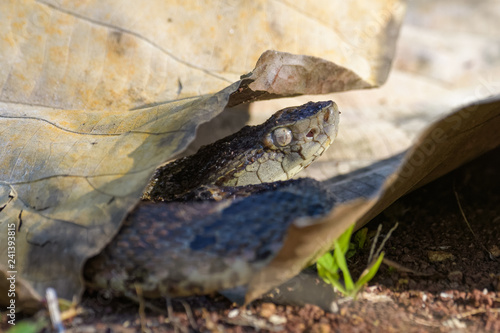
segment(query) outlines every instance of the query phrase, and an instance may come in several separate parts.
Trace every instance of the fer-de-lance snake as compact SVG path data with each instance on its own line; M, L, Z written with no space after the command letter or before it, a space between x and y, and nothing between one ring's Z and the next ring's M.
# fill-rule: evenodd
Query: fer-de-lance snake
M142 202L129 215L118 233L102 252L88 261L83 269L86 283L94 288L110 289L119 293L134 292L137 285L141 286L145 297L169 296L173 297L207 293L247 283L252 273L266 265L277 252L291 222L298 217L327 214L335 199L317 181L307 178L296 180L290 179L315 160L331 145L337 134L339 113L335 102L327 101L306 104L278 111L262 125L246 126L238 132L209 145L201 147L196 154L177 160L158 169L142 199L154 202Z

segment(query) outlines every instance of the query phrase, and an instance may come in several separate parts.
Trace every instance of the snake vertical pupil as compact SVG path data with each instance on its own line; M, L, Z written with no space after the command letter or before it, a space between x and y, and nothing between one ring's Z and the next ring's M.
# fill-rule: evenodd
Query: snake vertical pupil
M290 129L283 127L282 128L278 128L274 130L273 134L275 143L280 146L285 146L289 144L292 140L292 133Z

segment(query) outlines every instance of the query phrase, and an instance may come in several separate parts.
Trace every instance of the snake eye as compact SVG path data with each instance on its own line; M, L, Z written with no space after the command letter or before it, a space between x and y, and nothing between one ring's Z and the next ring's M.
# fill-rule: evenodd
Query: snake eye
M281 146L285 146L289 144L292 140L292 131L289 129L285 127L280 127L282 128L278 128L273 131L273 140L276 145Z

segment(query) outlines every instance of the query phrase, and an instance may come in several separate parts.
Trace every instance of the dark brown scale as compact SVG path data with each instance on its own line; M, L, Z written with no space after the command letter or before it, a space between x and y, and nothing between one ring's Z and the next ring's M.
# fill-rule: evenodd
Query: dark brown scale
M154 187L145 194L145 198L154 201L170 201L178 199L187 193L196 189L204 185L214 183L213 176L217 170L227 165L234 155L239 155L251 149L255 149L259 142L256 142L255 137L261 137L266 133L268 125L265 127L261 126L246 126L239 132L218 141L213 144L201 147L195 155L187 156L158 169L152 179L157 179L154 183Z

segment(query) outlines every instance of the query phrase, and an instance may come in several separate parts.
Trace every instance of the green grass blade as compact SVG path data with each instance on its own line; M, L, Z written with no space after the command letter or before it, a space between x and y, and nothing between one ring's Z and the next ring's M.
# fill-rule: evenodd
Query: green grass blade
M331 281L331 283L338 291L344 295L348 295L349 294L346 289L341 283L339 279L335 279Z
M334 241L335 248L334 255L335 258L338 265L343 273L345 288L348 292L349 294L354 288L354 284L348 268L346 260L343 252L337 250L340 248L340 244L336 241Z
M339 268L333 256L330 252L326 252L324 255L317 260L317 264L321 265L324 269L328 270L331 274L337 274L337 272Z
M321 258L319 258L316 264L318 275L328 284L332 284L332 281L339 278L337 273L338 269L334 263L334 259L330 252L326 252Z
M365 227L357 231L354 237L354 241L358 249L363 249L366 242L368 230L369 229Z
M334 264L334 259L330 252L326 252L324 255L317 260L317 263L326 269L331 270L331 266L332 268Z
M374 277L378 270L382 262L384 256L384 252L382 252L379 256L375 263L372 264L371 267L365 269L356 283L358 289L359 289L364 285L366 284Z
M353 230L355 225L353 223L336 241L339 244L334 246L335 252L339 248L343 255L344 254L348 252L351 237L352 233Z
M318 259L316 264L319 276L327 283L333 286L344 295L355 297L361 288L373 278L377 272L382 262L385 253L381 253L377 259L370 267L366 268L358 280L354 283L347 265L346 255L350 248L350 242L354 225L353 223L337 240L334 241L334 250L333 254L328 252ZM363 247L366 240L367 229L365 229L357 240L360 249ZM340 281L339 269L342 271L344 280L344 286Z

